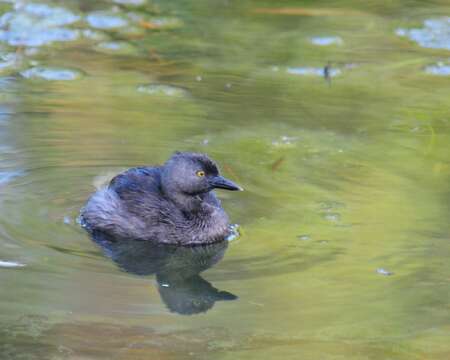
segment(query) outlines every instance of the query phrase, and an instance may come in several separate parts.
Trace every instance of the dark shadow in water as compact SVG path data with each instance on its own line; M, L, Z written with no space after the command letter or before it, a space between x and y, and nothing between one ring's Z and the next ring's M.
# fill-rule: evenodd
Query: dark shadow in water
M191 247L157 244L145 241L130 239L112 239L101 233L94 233L91 238L102 248L105 255L109 257L124 271L142 276L155 274L158 286L158 290L162 299L170 311L186 315L195 314L205 312L212 308L216 301L238 299L234 294L219 290L203 278L199 274L219 262L223 257L228 246L228 242L224 241L214 244Z

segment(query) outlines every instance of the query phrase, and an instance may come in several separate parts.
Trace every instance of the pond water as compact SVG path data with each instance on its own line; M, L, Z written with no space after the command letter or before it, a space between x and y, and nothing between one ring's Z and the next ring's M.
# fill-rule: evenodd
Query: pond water
M447 0L419 1L319 1L147 0L29 2L25 0L0 2L0 240L0 359L17 359L450 359L450 86L448 66L450 55L450 8ZM240 225L240 237L223 246L193 251L182 249L158 252L158 270L148 260L156 251L147 248L115 249L95 244L76 221L80 208L96 187L114 174L131 166L161 163L176 150L205 151L220 164L223 174L246 188L245 193L219 193L233 222Z

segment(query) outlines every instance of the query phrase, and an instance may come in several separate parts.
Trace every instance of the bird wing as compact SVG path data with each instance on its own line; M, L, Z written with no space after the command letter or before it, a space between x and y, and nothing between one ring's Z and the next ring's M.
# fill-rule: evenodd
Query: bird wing
M130 169L112 179L108 187L115 191L128 211L136 216L144 218L147 223L151 223L170 222L170 214L173 210L173 205L166 200L161 195L161 191L160 168L156 167L141 167Z

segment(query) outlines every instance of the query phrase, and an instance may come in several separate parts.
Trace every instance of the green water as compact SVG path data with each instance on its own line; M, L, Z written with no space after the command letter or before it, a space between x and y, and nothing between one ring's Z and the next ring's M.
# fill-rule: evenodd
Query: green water
M278 1L188 0L147 2L138 6L98 2L68 0L55 3L81 18L62 26L78 31L89 28L83 17L94 11L111 9L114 16L140 15L144 18L117 29L97 29L100 40L82 38L33 46L2 42L0 50L20 57L12 67L0 68L0 259L10 265L0 267L0 359L12 359L382 359L450 359L450 84L448 76L429 74L425 67L449 60L449 47L426 47L396 33L396 29L423 29L423 21L450 15L448 1ZM75 221L79 210L101 180L131 166L161 163L176 149L206 152L219 163L223 174L246 188L245 193L218 193L231 219L241 227L241 237L231 242L222 261L201 274L210 284L239 298L232 301L217 301L208 311L187 316L169 310L159 294L154 276L140 276L123 271L95 245ZM72 81L25 78L21 73L35 66L76 71ZM339 37L340 43L323 46L311 44L311 37ZM295 74L299 67L317 67L318 76ZM341 73L326 80L320 73L326 65ZM157 18L171 18L171 26L154 29ZM15 12L13 4L1 3L1 12ZM448 29L439 38L448 45Z

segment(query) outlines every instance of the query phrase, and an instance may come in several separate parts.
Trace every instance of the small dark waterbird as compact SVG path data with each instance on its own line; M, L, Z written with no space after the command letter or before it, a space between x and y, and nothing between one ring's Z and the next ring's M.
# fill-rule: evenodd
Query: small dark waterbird
M228 217L213 191L215 189L244 190L236 184L220 175L216 164L204 154L184 152L177 152L162 166L132 168L114 177L107 187L94 193L81 211L80 219L83 226L92 233L102 233L115 238L129 238L169 244L188 245L208 244L223 240L230 233Z

